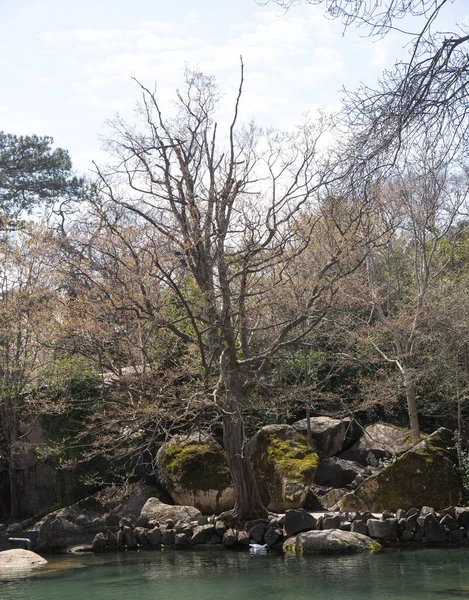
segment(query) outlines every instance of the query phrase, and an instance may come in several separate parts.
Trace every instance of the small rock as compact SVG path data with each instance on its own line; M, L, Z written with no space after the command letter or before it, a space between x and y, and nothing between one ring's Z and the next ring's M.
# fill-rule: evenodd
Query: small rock
M356 519L352 522L351 531L353 532L368 536L368 530L367 526L365 522L361 520Z
M189 543L189 539L185 533L176 533L174 541L176 546L181 546L186 545Z
M102 549L106 547L107 545L107 538L105 534L101 532L97 534L96 534L94 538L92 543L92 547L98 549Z
M135 535L138 545L144 546L149 544L149 542L146 535L148 530L146 528L140 527L136 527L135 530Z
M283 538L282 530L278 528L273 527L269 527L265 533L264 538L264 542L270 547L274 545Z
M388 518L383 521L376 519L369 519L366 524L368 529L368 533L370 537L389 541L398 539L398 521L394 518Z
M340 516L338 515L327 515L327 514L323 516L323 530L335 529L339 529L340 523Z
M266 531L267 527L267 525L266 524L262 522L257 524L249 530L249 535L251 540L258 544L263 544L264 542L264 535Z
M137 546L137 541L134 530L129 526L124 526L123 531L124 545L130 548Z
M85 526L90 524L91 522L89 518L86 515L82 514L83 515L79 515L75 520L75 524L79 526Z
M217 535L223 537L223 536L227 530L227 527L224 521L222 520L217 520L215 523L215 528Z
M167 519L165 523L166 529L174 529L175 525L175 523L173 519Z
M165 546L175 545L175 536L176 535L173 529L165 529L162 533L162 544Z
M249 546L249 535L247 532L243 531L239 531L237 537L237 544L241 546Z
M454 543L459 542L463 540L465 535L465 529L461 527L461 528L450 530L448 535L449 539L449 541Z
M162 537L161 530L156 527L146 532L146 536L148 541L151 546L159 546L161 545Z
M293 509L285 511L285 522L284 527L287 538L298 533L315 529L316 525L316 519L306 511L300 508L301 509Z
M107 534L106 538L107 546L112 547L118 546L117 545L117 541L116 537L113 532L108 531Z
M429 543L442 542L447 541L447 535L444 528L442 527L433 513L428 513L425 519L424 528L424 536Z
M402 533L400 540L404 542L409 542L414 540L414 535L413 531L405 530Z
M440 521L440 525L446 529L447 530L455 530L459 529L458 521L449 514L447 514L443 516L443 517Z
M407 515L406 511L405 511L402 509L398 509L396 512L396 518L399 522L402 519L406 519Z
M222 539L222 543L224 547L232 547L237 541L237 536L236 531L230 528L225 532Z

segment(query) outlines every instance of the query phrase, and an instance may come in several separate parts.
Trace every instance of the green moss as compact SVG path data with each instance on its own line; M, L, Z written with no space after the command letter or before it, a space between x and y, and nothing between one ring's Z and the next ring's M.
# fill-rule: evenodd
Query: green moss
M271 437L266 446L266 457L269 463L273 464L276 471L284 478L288 481L302 481L313 477L318 466L319 462L319 457L305 441L282 440L277 437Z
M232 485L232 481L225 454L221 447L214 443L205 442L201 443L194 440L190 440L179 443L173 443L167 446L162 454L161 463L164 471L172 476L185 488L203 490L223 489Z

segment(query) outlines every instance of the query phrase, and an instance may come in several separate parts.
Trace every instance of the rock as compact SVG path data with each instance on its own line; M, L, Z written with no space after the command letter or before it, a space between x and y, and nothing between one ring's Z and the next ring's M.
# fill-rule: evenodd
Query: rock
M455 518L457 519L459 526L466 528L469 528L469 507L462 507L456 506L455 509Z
M215 534L214 534L208 538L207 543L211 545L217 545L221 544L222 540L222 539L219 535Z
M176 534L175 535L175 544L176 546L180 546L187 545L189 542L188 536L184 533L178 533Z
M138 545L142 546L146 546L149 542L147 536L147 529L142 527L136 527L134 531L135 535Z
M243 531L239 531L237 535L237 545L244 547L249 546L249 535L247 532Z
M151 546L159 546L161 545L162 537L161 531L158 527L150 530L149 529L146 533L146 537L148 541Z
M86 526L90 524L91 522L89 518L86 515L82 514L77 517L75 521L75 524L79 526Z
M355 519L352 523L351 527L351 531L357 533L368 536L368 529L365 521Z
M164 546L168 546L176 544L175 543L175 531L172 529L162 530L162 543Z
M340 420L324 416L311 417L310 421L311 425L311 436L316 450L320 457L325 458L331 457L346 449L353 444L360 438L362 431L354 419L349 417ZM306 436L307 434L307 419L303 419L293 424L293 427L299 432Z
M380 544L368 537L358 533L335 530L327 530L323 531L312 531L300 533L296 536L288 538L283 545L284 552L294 552L300 555L311 554L344 554L364 552L374 552L381 548Z
M274 527L269 527L265 533L264 538L264 542L270 547L274 546L278 542L283 539L283 535L282 530Z
M193 435L188 437L177 436L161 447L157 455L157 461L159 477L173 500L176 504L194 506L202 512L210 514L218 513L233 508L235 500L235 493L224 449L211 436Z
M450 542L455 543L459 542L463 540L465 535L465 529L461 527L461 528L450 530L448 534L448 538Z
M217 520L215 523L215 527L217 535L223 537L226 531L227 531L227 527L224 521L220 520Z
M339 515L329 515L327 514L323 516L322 528L323 530L334 529L338 529L340 525L341 521L341 519Z
M424 526L423 524L424 532L424 537L428 543L432 543L445 542L448 538L444 528L438 521L434 515L430 513L425 517Z
M38 537L37 546L39 550L55 550L81 544L92 544L94 537L102 527L101 526L84 528L74 524L62 517L50 514L35 525L38 532Z
M401 536L401 541L406 542L413 541L414 539L414 534L413 532L405 529Z
M267 527L267 523L259 523L252 527L249 531L249 535L251 540L258 544L263 544L264 542L264 535L266 531Z
M203 544L207 542L208 538L215 534L216 534L216 530L214 524L208 524L206 525L202 525L195 528L192 536L190 540L190 544Z
M399 530L398 523L397 519L393 518L389 518L382 521L377 519L369 519L366 523L368 531L368 535L373 538L382 540L391 541L398 539Z
M130 548L137 546L137 540L134 531L131 527L127 526L124 526L122 532L123 530L123 533L124 545Z
M299 509L293 509L285 511L285 521L284 528L287 537L290 537L298 533L315 529L316 525L316 518L303 509Z
M373 511L394 510L401 508L406 510L418 506L432 505L438 507L456 503L462 492L461 484L452 448L454 441L452 432L444 428L440 428L404 454L378 474L368 478L354 491L344 496L339 505L341 511L369 509Z
M247 450L251 458L262 499L267 509L273 512L282 513L289 509L299 508L303 505L312 483L319 461L318 456L305 441L304 437L292 427L287 425L270 425L261 428L253 438L249 441Z
M198 519L201 515L200 511L196 508L192 506L177 506L165 504L156 498L149 498L143 507L137 522L137 526L148 527L150 521L155 521L161 523L165 523L169 518L176 522L177 521L189 522Z
M116 545L119 547L123 547L125 544L124 539L124 535L122 530L119 530L116 535Z
M21 549L11 549L11 550L0 551L0 569L6 568L9 569L22 569L47 564L47 560L32 551Z
M357 462L346 460L345 460L335 456L320 461L315 477L314 482L319 485L328 486L335 488L344 488L353 482L357 476L364 471L364 467Z
M385 459L389 459L400 455L409 450L412 446L412 436L410 430L382 423L377 423L367 427L359 441L354 444L351 448L340 454L340 458L352 461L356 461L362 465L378 466L380 460Z
M456 519L451 516L450 514L447 514L443 516L443 517L440 521L440 525L446 529L444 530L452 531L450 530L455 530L459 529L459 525Z
M93 540L92 545L93 548L102 549L106 547L107 545L107 538L106 534L102 533L97 533Z
M237 535L236 531L231 528L227 530L223 536L222 541L222 545L225 547L230 547L234 546L237 541Z
M407 517L407 512L402 509L398 509L396 512L396 518L398 521L402 519L406 519Z
M342 531L351 531L352 529L352 522L348 521L342 521L339 526L339 529Z
M115 535L111 532L107 532L106 538L106 542L107 546L112 547L118 546L117 545L117 540Z
M320 502L323 508L330 511L337 510L340 503L343 497L351 491L346 488L341 488L339 489L333 489L326 493L320 497Z

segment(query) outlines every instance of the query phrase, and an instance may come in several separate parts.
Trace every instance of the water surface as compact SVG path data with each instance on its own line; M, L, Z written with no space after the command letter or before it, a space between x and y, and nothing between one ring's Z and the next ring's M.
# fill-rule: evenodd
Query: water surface
M201 551L162 551L130 552L114 554L49 557L51 564L28 573L11 575L0 572L0 600L241 600L372 600L440 600L469 597L469 548L447 549L426 549L413 550L387 550L378 554L341 557L307 557L300 559L273 554L265 555L251 555L247 553L217 550Z

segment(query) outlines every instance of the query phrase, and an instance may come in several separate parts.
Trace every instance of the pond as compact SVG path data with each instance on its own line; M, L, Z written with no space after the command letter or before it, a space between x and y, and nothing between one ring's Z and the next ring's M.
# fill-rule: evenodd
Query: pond
M279 554L255 555L239 552L217 550L199 551L161 551L131 552L115 554L50 557L50 564L27 574L13 574L0 573L0 600L212 600L304 600L308 599L329 600L404 600L469 598L469 548L447 549L427 549L389 550L373 555L358 555L342 557L285 557Z

